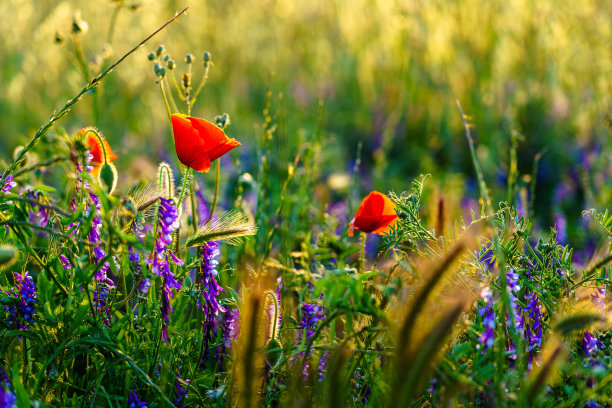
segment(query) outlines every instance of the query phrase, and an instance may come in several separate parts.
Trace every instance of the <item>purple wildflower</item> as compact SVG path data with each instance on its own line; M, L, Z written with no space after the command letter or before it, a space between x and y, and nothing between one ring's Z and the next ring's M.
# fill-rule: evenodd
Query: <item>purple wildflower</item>
M177 373L177 379L175 382L175 398L173 402L176 407L185 407L184 399L187 399L186 394L187 394L188 386L190 380L185 380L181 381L181 377ZM185 386L182 384L185 383Z
M132 266L133 277L135 282L139 282L138 288L140 293L144 294L148 293L148 290L151 285L151 283L149 279L142 276L142 268L141 261L140 252L136 251L132 246L128 246L128 258Z
M13 176L11 175L5 176L5 172L3 172L0 176L0 191L5 194L9 194L11 189L17 185L17 183L13 181Z
M588 330L584 336L582 344L583 344L583 349L586 355L586 356L590 356L600 350L605 349L605 347L601 341L596 337L592 336L592 335Z
M64 270L69 270L71 269L71 265L69 260L65 255L61 254L59 256L59 260Z
M169 248L172 242L172 236L175 230L179 227L180 223L177 209L172 199L167 199L160 197L160 202L158 215L157 234L152 259L148 261L152 272L162 277L163 281L162 290L162 305L161 309L162 317L162 336L164 341L168 342L168 334L169 314L173 309L170 304L170 298L173 294L172 289L181 289L181 284L175 278L174 274L170 271L170 257L176 265L182 266L184 262L176 257Z
M479 347L482 347L482 354L485 354L487 349L493 346L495 339L494 333L495 323L495 313L493 309L493 294L490 288L486 287L481 294L484 302L484 306L478 310L478 314L483 317L483 325L485 328L483 332L478 339Z
M357 368L354 373L352 383L354 390L353 396L353 400L356 402L360 401L363 405L367 404L371 390L367 383L365 374L361 368Z
M232 348L232 341L236 341L238 337L239 327L239 309L235 308L226 311L223 317L222 324L222 337L220 346L217 349L216 358L219 363L219 369L222 369L224 355L227 355L227 350Z
M21 273L15 272L13 273L15 284L12 293L3 292L15 300L15 302L7 306L2 306L8 314L7 325L16 327L25 331L34 320L36 299L36 285L27 271Z
M16 402L16 398L15 396L10 390L7 386L0 386L0 407L6 408L10 408L17 407Z
M301 319L300 325L303 330L299 332L298 343L302 343L307 344L311 339L315 332L318 323L325 318L324 308L313 303L303 303L301 307L302 321ZM308 377L309 364L305 362L302 372L302 376L305 381ZM304 352L300 352L293 358L300 358L304 356ZM314 351L311 349L310 354Z
M327 365L330 359L330 354L328 350L324 350L322 354L320 361L319 359L319 364L317 368L318 370L319 380L317 381L322 382L324 379L325 375L327 371Z
M139 400L138 396L134 390L133 390L129 392L128 401L128 408L147 408L147 403L143 401Z
M198 307L204 314L203 323L203 354L199 365L203 367L208 359L209 353L209 345L214 333L216 335L216 318L220 312L226 312L225 308L219 304L217 298L220 293L225 291L217 282L215 278L218 274L216 268L218 264L216 258L220 253L218 246L216 242L211 241L206 243L199 248L202 259L202 263L200 269L199 284L201 293L197 303Z
M528 342L528 349L530 353L530 362L531 360L531 356L535 351L541 347L542 337L542 330L541 319L542 317L539 305L539 300L536 292L532 292L528 297L527 307L522 310L527 312L531 322L531 325L525 324L525 337Z

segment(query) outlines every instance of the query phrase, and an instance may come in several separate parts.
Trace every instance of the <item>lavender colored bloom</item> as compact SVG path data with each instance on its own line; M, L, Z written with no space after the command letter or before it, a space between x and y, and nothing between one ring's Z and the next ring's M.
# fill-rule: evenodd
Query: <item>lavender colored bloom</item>
M596 337L592 336L592 334L588 331L587 331L582 341L583 349L586 355L590 356L600 350L605 349L605 347L601 341Z
M14 176L10 175L5 176L5 172L3 172L0 176L0 191L5 194L7 194L11 192L10 190L17 185L17 183L13 181L13 177Z
M198 188L195 192L196 196L198 200L197 212L200 219L200 222L203 222L209 218L210 216L209 208L208 208L206 200L203 193L202 189Z
M325 375L327 371L327 365L330 359L330 354L328 350L324 350L322 354L320 361L319 359L319 364L317 368L318 370L319 382L323 382Z
M531 355L536 349L541 347L542 337L542 330L541 319L542 317L539 305L539 300L536 292L532 292L528 297L527 307L522 310L527 312L531 321L531 325L525 325L525 337L528 342L528 349Z
M139 399L135 391L134 392L133 390L129 392L128 401L128 407L131 408L147 408L147 403L143 401L139 400Z
M177 374L177 379L175 382L175 398L173 402L176 407L185 407L185 403L184 400L187 399L186 395L188 390L187 386L183 386L183 381L181 381L180 375ZM184 383L189 384L190 380L184 380Z
M512 267L506 274L507 280L507 288L514 317L515 321L515 326L518 331L523 330L524 323L520 308L516 298L517 293L520 289L519 280L519 276Z
M216 336L216 318L220 312L222 313L227 310L218 303L218 297L221 292L225 292L215 279L218 274L217 270L215 269L218 265L216 258L220 253L217 243L212 241L206 243L199 248L202 259L198 280L198 284L200 288L200 296L197 303L198 307L204 314L203 325L203 332L204 352L199 366L203 367L208 359L209 353L209 345L214 333Z
M366 380L366 376L361 368L357 368L354 373L353 379L352 383L354 391L353 396L353 400L356 402L360 401L363 405L367 404L371 390Z
M232 341L237 341L239 330L239 309L235 308L226 311L223 317L222 324L222 337L220 346L217 349L216 358L219 364L219 369L222 369L224 356L227 355L227 350L232 348Z
M182 266L184 262L176 257L169 248L172 242L172 236L175 230L179 227L180 223L177 209L172 199L166 199L160 196L160 202L158 216L157 234L152 258L147 262L151 267L151 271L157 275L161 276L163 280L162 291L162 304L161 308L162 318L162 336L164 341L168 342L168 335L169 313L174 312L170 304L170 298L173 294L172 289L180 289L182 286L175 278L174 274L170 271L170 257L176 265Z
M317 324L325 318L324 308L313 303L302 303L301 310L302 317L300 325L303 330L299 332L298 343L307 343L310 341L316 330ZM307 380L309 365L306 361L301 373L304 380ZM296 358L300 358L304 356L304 352L301 352L293 357L293 361ZM310 354L314 351L311 349Z
M128 246L128 258L132 266L133 277L135 282L140 282L138 286L139 292L143 294L148 293L148 290L151 285L150 279L142 277L142 269L140 253L133 248L132 246Z
M69 270L71 269L71 265L69 260L65 255L61 254L59 256L59 260L64 270Z
M495 339L494 331L495 325L495 313L493 309L493 301L492 296L493 294L490 288L484 288L481 295L484 302L484 306L478 310L478 314L483 317L483 325L485 329L478 339L479 347L482 347L482 354L485 354L487 349L493 346Z
M567 220L564 214L560 212L556 212L554 215L554 221L556 226L557 236L557 242L562 245L566 245L568 241L567 232Z
M7 386L0 386L0 407L5 408L12 408L17 407L16 402L16 398L15 396L10 390Z
M36 285L27 271L21 273L15 272L13 273L15 284L12 293L3 292L13 299L14 303L3 307L8 314L7 324L25 331L34 320L36 299Z

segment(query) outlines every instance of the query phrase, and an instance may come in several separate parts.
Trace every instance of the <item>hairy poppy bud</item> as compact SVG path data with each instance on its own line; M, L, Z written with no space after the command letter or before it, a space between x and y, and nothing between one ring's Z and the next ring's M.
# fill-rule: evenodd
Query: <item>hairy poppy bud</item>
M168 69L171 70L175 69L176 66L174 60L169 60L167 64Z
M194 56L192 54L188 53L185 57L185 61L188 65L189 64L193 63L194 59Z
M203 55L203 59L204 63L207 63L211 61L211 56L210 52L204 52Z
M116 167L111 163L104 163L101 167L99 175L99 181L102 187L103 187L107 194L111 195L116 187L118 177Z
M156 57L155 53L154 52L150 52L147 56L148 60L150 61L154 61Z
M156 56L161 56L161 55L164 51L164 47L163 45L159 45L156 50Z

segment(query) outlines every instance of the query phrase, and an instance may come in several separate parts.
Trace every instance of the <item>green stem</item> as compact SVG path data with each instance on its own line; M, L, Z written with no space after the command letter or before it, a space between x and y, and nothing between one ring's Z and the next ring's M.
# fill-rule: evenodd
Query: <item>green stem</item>
M360 274L364 272L365 256L365 250L367 234L366 232L361 232L361 246L359 264L359 270L358 270Z
M218 195L220 180L220 160L216 160L216 167L215 171L216 171L215 183L213 200L211 206L210 212L208 220L209 221L211 220L214 214L214 213L218 199Z

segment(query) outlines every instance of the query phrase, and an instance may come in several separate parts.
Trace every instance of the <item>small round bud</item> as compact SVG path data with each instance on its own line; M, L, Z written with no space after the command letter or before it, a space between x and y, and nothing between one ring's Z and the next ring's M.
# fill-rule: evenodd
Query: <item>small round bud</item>
M162 77L164 77L166 73L166 69L165 67L161 67L160 72L159 70L159 75Z
M81 19L80 12L76 12L73 16L72 29L72 33L75 34L79 34L87 32L88 28L88 26L87 22Z
M210 52L204 52L203 55L203 60L206 64L207 63L211 61L211 56Z
M112 53L112 48L110 44L106 43L102 48L102 52L101 53L103 58L105 59L110 57Z
M190 76L188 73L184 73L182 76L182 85L184 89L187 89L191 87L191 83Z
M165 63L166 62L168 61L170 57L169 54L165 54L162 59Z
M215 120L216 120L216 123L219 128L224 129L230 124L230 119L229 114L225 113L224 114L217 116Z
M185 56L185 61L188 65L189 64L193 63L194 59L193 55L189 53Z
M159 45L156 50L156 54L158 57L161 56L161 55L164 51L164 47L163 45Z
M151 52L147 55L148 60L151 61L155 60L156 56L155 53Z
M64 35L58 31L56 31L54 40L56 44L61 44L64 40Z
M174 60L169 60L167 64L167 68L170 70L174 70L176 66Z
M159 63L155 63L153 68L156 75L160 75L161 68L162 68L160 64Z

